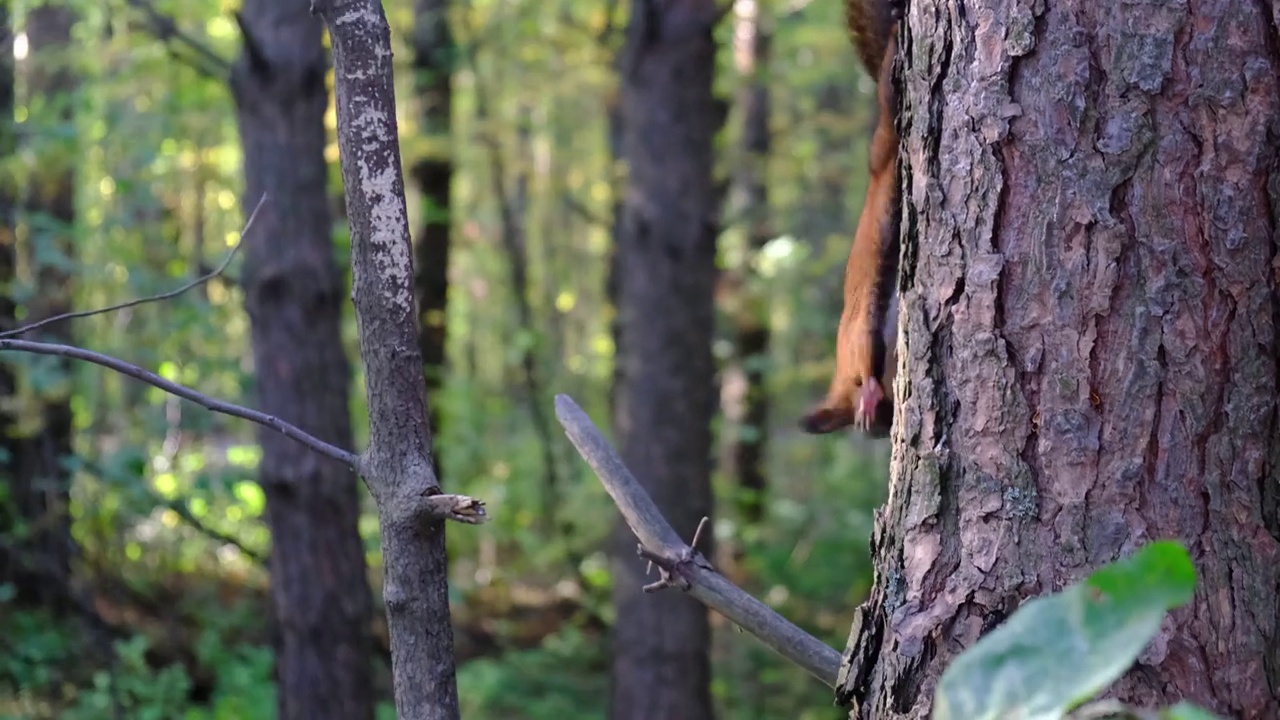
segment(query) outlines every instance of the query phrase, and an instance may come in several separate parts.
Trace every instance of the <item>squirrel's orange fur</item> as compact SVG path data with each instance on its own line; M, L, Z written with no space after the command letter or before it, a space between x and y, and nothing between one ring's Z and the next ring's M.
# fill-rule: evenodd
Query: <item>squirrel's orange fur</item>
M877 77L878 122L871 141L869 186L846 268L843 311L838 328L835 371L825 402L801 420L802 429L812 433L827 433L851 426L885 435L893 415L891 404L886 401L884 388L891 386L896 363L886 362L887 346L885 335L894 336L885 323L897 276L899 193L897 173L898 138L895 127L897 100L893 85L892 62L896 52L898 31L897 7L894 0L845 0L846 17L853 42L868 72Z

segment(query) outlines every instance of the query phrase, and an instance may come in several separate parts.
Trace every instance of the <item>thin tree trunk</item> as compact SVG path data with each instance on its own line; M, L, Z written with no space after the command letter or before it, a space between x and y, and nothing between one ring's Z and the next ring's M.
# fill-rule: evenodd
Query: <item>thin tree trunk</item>
M435 471L421 352L416 344L417 322L410 261L411 250L397 127L390 32L380 0L312 0L312 8L324 18L332 38L339 146L351 228L353 271L353 298L366 372L366 392L370 426L369 448L360 457L360 470L378 507L383 557L383 578L397 716L404 720L454 720L459 713L448 591L444 525L435 502L441 490Z
M711 515L712 420L716 410L715 368L712 353L716 245L722 192L713 179L713 141L724 121L725 107L711 92L717 51L712 32L721 12L714 0L690 0L679 4L634 0L621 61L623 152L629 168L628 188L615 262L621 348L621 383L615 397L615 420L622 456L676 530L690 539L701 517ZM706 609L682 593L642 594L644 563L635 557L635 540L623 525L615 531L613 683L610 713L613 720L663 718L672 720L712 718L709 657L710 633ZM698 548L713 557L712 547Z
M501 221L500 239L506 255L510 285L516 307L519 331L529 335L521 350L521 373L531 422L540 446L543 466L543 479L538 517L545 530L552 532L556 525L557 499L559 495L559 473L553 447L556 440L549 415L542 402L544 395L539 354L540 340L538 336L530 287L528 225L529 173L522 168L509 179L499 142L490 133L486 140L491 188L498 204ZM492 119L484 89L479 87L476 99L476 115L478 124L488 124ZM524 157L523 149L528 146L527 108L522 107L518 146L522 149L517 155Z
M11 518L1 524L24 528L18 536L6 538L10 546L0 564L16 587L18 602L65 608L70 601L70 564L74 546L70 531L69 505L71 476L63 464L72 451L72 414L68 397L34 397L34 406L18 407L16 415L5 418L5 472L9 486ZM73 151L40 158L29 181L23 253L11 234L4 250L6 279L15 280L14 269L24 264L36 284L22 320L15 318L16 304L7 301L2 323L7 326L33 322L71 310L71 276L64 267L74 255L73 228L75 220L74 177L71 161L56 159L75 157ZM28 103L36 112L28 122L39 127L42 133L66 132L74 120L72 95L78 83L69 68L73 15L67 7L44 5L30 10L25 28L29 46ZM63 343L70 341L69 326L63 322L31 335L35 338ZM4 393L11 396L22 382L20 373L9 373ZM6 126L12 134L12 72L9 72L9 109L5 114ZM67 361L49 359L62 375L71 373ZM10 205L10 232L14 213Z
M742 164L737 181L737 207L747 216L747 246L743 261L726 279L727 297L721 297L727 307L735 356L733 365L725 374L726 415L734 422L728 446L728 462L742 492L738 510L747 523L758 522L762 518L766 488L765 455L768 438L769 398L765 383L770 339L768 298L753 270L753 259L772 237L766 168L770 151L770 95L767 76L772 36L759 2L735 2L735 62L739 73L749 78L740 92L738 100L743 123L741 139Z
M419 344L429 393L433 395L442 387L446 362L448 273L451 241L452 129L452 78L458 52L448 21L449 0L416 0L412 41L414 74L421 130L429 142L429 153L413 165L411 173L423 201L422 224L415 245L415 293L419 310ZM433 432L438 434L440 421L438 403L431 403Z
M310 14L308 0L247 0L241 18L245 44L232 76L244 156L245 192L242 205L247 215L265 194L269 197L245 242L243 285L252 334L258 407L344 449L353 445L348 396L352 374L339 336L345 283L335 260L328 203L323 117L327 103L321 21ZM278 626L277 669L279 718L299 720L373 718L374 698L371 682L371 596L359 527L358 478L347 468L263 427L257 437L264 451L259 471L272 538L270 562L274 618Z
M1152 539L1179 538L1191 551L1199 575L1195 599L1173 615L1136 665L1111 691L1122 700L1153 706L1185 698L1229 718L1280 718L1280 505L1280 452L1277 245L1280 167L1273 128L1280 113L1280 52L1275 11L1261 3L1230 0L1134 7L1081 0L1052 0L1011 14L1008 4L982 0L909 11L911 27L903 47L905 204L902 379L897 385L892 494L875 530L876 586L853 622L849 662L838 694L858 702L853 718L926 718L937 677L960 652L1032 594L1052 591Z
M619 309L619 287L622 269L619 265L623 221L625 212L624 203L626 180L615 172L611 186L613 201L611 212L611 236L613 243L608 256L605 283L605 297L613 312L609 324L609 330L614 349L614 362L608 396L611 414L616 417L618 391L624 382L622 357L625 355ZM606 103L607 125L607 139L611 159L616 167L623 159L623 124L621 99L613 95Z

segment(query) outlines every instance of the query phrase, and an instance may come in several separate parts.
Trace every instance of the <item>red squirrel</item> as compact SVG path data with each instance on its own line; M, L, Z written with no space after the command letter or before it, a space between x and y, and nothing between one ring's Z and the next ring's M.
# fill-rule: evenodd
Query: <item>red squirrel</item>
M801 420L802 429L810 433L828 433L852 426L876 436L887 435L892 419L892 404L884 389L891 386L897 363L885 361L891 343L896 344L896 321L888 323L896 313L895 287L897 274L900 195L897 176L898 138L895 126L898 108L892 73L893 58L896 52L901 0L845 0L845 13L852 41L866 70L877 79L878 122L870 146L870 179L865 201L846 267L843 310L838 329L834 375L824 403Z

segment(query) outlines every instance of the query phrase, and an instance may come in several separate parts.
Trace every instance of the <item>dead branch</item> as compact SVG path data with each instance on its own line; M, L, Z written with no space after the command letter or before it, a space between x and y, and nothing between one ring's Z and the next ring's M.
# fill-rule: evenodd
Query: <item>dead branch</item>
M177 59L186 63L198 72L210 78L225 79L230 75L230 63L202 41L178 28L176 21L170 16L161 12L148 0L128 0L128 4L144 16L155 37L163 43L168 44L171 40L188 48L199 60L181 57L174 48L170 47L170 53Z
M562 394L555 397L556 414L568 437L583 458L592 468L616 504L628 526L640 541L639 554L661 568L660 580L645 589L651 591L673 586L679 587L741 627L783 657L793 662L830 687L835 687L841 660L840 654L724 578L692 547L683 542L592 421L571 398Z
M213 527L195 515L181 499L168 500L148 488L144 490L148 497L158 506L174 512L180 520L197 533L216 543L231 546L255 564L264 567L268 565L268 556L262 552L250 547L234 535L224 532Z
M613 224L612 219L603 216L597 213L576 197L570 191L565 191L562 195L562 201L566 208L582 218L584 221L601 229L610 230Z
M254 223L268 197L264 193L241 231L241 238L218 266L211 271L173 290L127 301L117 304L95 309L64 313L6 331L0 332L0 338L15 337L48 325L57 322L109 313L153 302L175 298L194 288L198 287L223 274L236 254Z
M85 349L67 345L0 338L0 351L6 350L69 358L97 364L218 413L246 420L269 428L327 457L340 461L358 473L361 465L360 456L320 440L292 424L272 415L236 404L216 399L195 390L168 380L152 372L117 358ZM488 520L483 501L463 495L436 494L427 502L427 513L431 519L451 520L467 524L479 524Z
M213 398L200 392L168 380L152 372L117 358L85 349L67 345L11 339L0 339L0 351L9 350L69 358L97 364L186 400L193 402L211 411L247 420L272 429L326 456L339 461L355 470L359 471L359 457L355 454L324 442L295 426L274 416L242 406Z

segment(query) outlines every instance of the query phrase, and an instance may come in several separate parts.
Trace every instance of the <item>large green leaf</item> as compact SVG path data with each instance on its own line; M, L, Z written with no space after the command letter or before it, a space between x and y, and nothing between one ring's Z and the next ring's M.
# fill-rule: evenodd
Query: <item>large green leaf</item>
M1218 716L1215 715L1198 707L1185 702L1181 702L1162 712L1161 717L1165 720L1219 720Z
M1103 567L1086 580L1057 593L1028 601L1003 624L958 657L942 676L936 692L933 717L937 720L963 719L968 720L1054 720L1106 687L1127 669L1156 632L1166 611L1190 601L1196 574L1186 550L1177 542L1162 541L1149 544L1130 557Z

